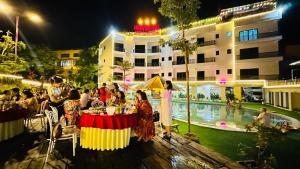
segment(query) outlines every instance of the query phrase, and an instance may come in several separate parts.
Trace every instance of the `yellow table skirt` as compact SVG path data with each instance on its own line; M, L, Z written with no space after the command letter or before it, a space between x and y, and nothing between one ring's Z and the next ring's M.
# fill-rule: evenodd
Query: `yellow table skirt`
M15 136L22 133L24 130L24 118L22 118L17 120L1 123L0 124L0 141L6 140Z
M94 150L102 150L100 151L108 150L112 150L121 149L126 147L129 145L131 132L131 128L121 129L103 129L86 127L82 127L80 133L80 145L84 148L88 148Z

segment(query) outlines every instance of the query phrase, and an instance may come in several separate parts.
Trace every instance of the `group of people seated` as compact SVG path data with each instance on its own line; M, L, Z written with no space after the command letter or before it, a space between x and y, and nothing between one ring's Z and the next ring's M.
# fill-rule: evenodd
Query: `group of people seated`
M108 87L106 83L103 83L99 89L94 89L91 91L87 89L83 90L79 88L75 88L69 85L63 83L63 79L59 76L55 76L50 79L50 86L46 89L26 89L21 92L19 88L13 88L13 89L4 91L2 95L0 95L0 103L12 102L13 104L18 105L28 110L28 119L40 112L43 112L48 109L51 110L50 106L56 108L58 112L58 119L64 116L67 125L77 125L79 121L80 111L90 108L93 101L97 100L103 103L103 107L110 106L129 105L136 110L138 117L138 125L134 130L138 138L138 141L143 140L146 142L152 139L155 135L155 129L153 119L153 112L152 107L147 97L146 93L140 90L136 91L134 100L130 103L126 100L125 93L120 89L118 84L114 83ZM171 110L168 105L170 104L171 92L170 84L169 83L167 91L164 104L169 108L161 111L165 112L161 120L165 121L166 131L165 135L170 136Z

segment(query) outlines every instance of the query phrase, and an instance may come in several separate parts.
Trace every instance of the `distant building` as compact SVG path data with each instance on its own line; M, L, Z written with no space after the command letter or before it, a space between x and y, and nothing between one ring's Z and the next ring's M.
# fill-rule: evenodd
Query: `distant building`
M189 77L193 98L197 98L198 94L202 94L209 99L213 96L218 95L222 100L226 100L226 93L232 92L237 99L243 99L247 95L251 95L260 91L263 98L268 94L262 94L267 80L279 80L279 62L283 60L283 56L279 54L279 42L282 38L278 28L278 23L282 17L282 11L276 8L276 0L268 0L260 2L221 10L220 15L210 18L200 20L192 24L192 27L184 33L186 37L190 42L197 42L199 46L195 52L189 56ZM157 75L169 80L180 85L185 85L186 78L184 56L182 52L167 45L163 46L158 42L162 39L169 40L182 34L170 27L156 32L113 32L100 42L99 47L99 64L101 67L99 75L99 83L113 81L120 81L124 75L119 69L110 69L120 61L127 60L133 63L134 67L125 78L127 83L134 84L145 81ZM285 108L291 109L290 104L285 103Z
M57 50L55 51L57 55L57 57L61 60L57 63L62 67L63 67L64 71L62 75L64 78L69 79L70 77L70 70L75 69L76 69L76 62L79 58L79 54L81 50L79 49L71 49L67 50Z

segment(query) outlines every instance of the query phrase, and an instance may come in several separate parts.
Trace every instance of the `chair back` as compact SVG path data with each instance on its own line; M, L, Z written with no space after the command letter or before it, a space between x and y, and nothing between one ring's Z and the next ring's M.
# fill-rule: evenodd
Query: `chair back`
M50 131L50 137L52 135L53 127L53 120L54 116L53 118L54 114L52 111L45 110L45 112L47 119L49 123Z
M59 122L58 115L58 111L56 107L50 106L51 109L53 114L53 123L58 123Z

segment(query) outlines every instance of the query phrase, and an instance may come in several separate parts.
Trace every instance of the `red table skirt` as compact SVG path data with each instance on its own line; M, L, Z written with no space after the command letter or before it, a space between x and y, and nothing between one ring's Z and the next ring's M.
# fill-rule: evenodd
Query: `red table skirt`
M14 108L16 109L11 109L4 111L0 110L0 123L12 121L27 117L27 110L23 108Z
M79 127L88 127L104 129L119 129L132 128L138 125L138 118L136 113L132 114L114 115L95 115L87 113L84 113L80 116Z

